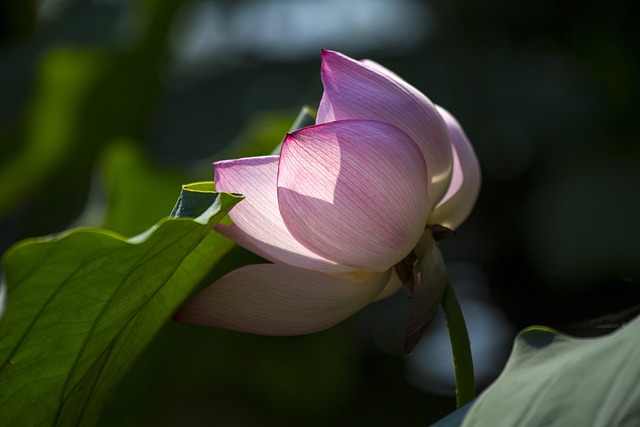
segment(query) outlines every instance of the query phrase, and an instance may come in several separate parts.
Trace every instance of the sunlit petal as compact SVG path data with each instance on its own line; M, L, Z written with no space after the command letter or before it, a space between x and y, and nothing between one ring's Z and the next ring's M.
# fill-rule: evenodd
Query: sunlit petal
M318 110L317 123L348 119L373 119L393 124L407 133L415 142L422 152L428 167L428 190L432 201L437 202L444 196L448 187L452 168L452 158L451 143L446 124L432 103L426 96L393 73L373 61L359 62L339 53L330 51L323 51L322 78L324 93Z
M389 77L401 83L401 84L411 86L404 79L394 72L390 70L382 65L374 61L367 59L363 59L359 61L359 62L366 67L381 74L385 74ZM418 90L414 88L414 90Z
M179 321L266 335L300 335L324 330L338 323L364 307L379 294L389 279L390 271L383 273L369 273L360 281L346 280L327 274L280 264L261 264L246 266L231 272L197 295L182 308L174 318Z
M219 225L216 230L241 246L273 262L280 262L304 268L308 268L320 271L348 271L352 269L327 260L300 244L288 231L280 215L277 199L277 182L278 156L265 156L226 161L215 162L215 183L217 191L243 194L247 197L228 214L235 224L230 226Z
M377 271L385 271L406 256L418 241L424 228L430 205L425 189L426 169L419 150L409 136L394 126L380 122L365 120L345 120L307 127L288 135L283 144L278 177L278 197L281 214L288 229L296 239L315 253L344 265Z
M447 124L452 138L454 153L454 168L450 186L444 198L431 214L428 221L431 224L439 224L449 228L455 229L467 218L476 202L480 190L481 178L480 166L474 150L461 126L453 116L444 108L437 106L438 110Z

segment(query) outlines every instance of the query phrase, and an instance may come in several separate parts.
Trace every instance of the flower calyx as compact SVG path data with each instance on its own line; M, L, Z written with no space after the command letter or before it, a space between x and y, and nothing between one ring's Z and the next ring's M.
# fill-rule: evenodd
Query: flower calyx
M436 243L436 239L431 230L427 229L423 234L417 246L400 262L394 266L397 274L403 284L408 296L412 299L409 318L405 332L404 353L410 355L434 317L441 302L447 284L448 278L442 257Z

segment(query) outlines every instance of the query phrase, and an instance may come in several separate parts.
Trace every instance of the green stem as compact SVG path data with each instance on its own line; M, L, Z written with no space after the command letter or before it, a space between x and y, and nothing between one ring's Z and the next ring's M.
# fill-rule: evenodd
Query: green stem
M441 302L444 313L449 334L451 344L456 381L456 401L458 409L475 398L475 382L472 356L469 338L465 322L460 305L452 285L448 279L445 292Z

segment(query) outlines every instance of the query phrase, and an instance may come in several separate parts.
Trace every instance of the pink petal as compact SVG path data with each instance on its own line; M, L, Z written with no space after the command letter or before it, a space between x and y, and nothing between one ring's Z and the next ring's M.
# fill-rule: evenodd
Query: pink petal
M438 110L446 122L451 134L453 144L454 164L452 179L448 190L444 198L431 214L428 221L431 224L439 224L449 228L455 229L467 218L474 206L480 190L481 180L480 166L474 150L461 126L453 116L444 108L437 106Z
M434 106L426 96L393 73L380 65L371 61L359 62L339 53L330 51L323 51L322 78L324 93L318 109L317 123L348 119L373 119L393 124L407 133L416 143L422 152L428 167L429 196L435 204L445 195L449 183L452 165L451 143L447 127Z
M410 86L414 90L418 91L411 86L403 79L399 75L378 63L374 61L367 59L363 59L358 61L364 66L372 70L381 74L385 74L392 79L404 85Z
M247 197L228 214L235 224L230 226L218 225L216 230L241 246L273 262L280 262L304 268L330 272L349 271L354 269L338 265L312 252L294 239L284 224L278 207L277 194L277 172L279 156L267 156L215 162L215 183L217 191L243 194Z
M415 246L424 229L430 205L425 189L426 169L419 150L409 136L394 126L380 122L365 120L345 120L307 127L292 133L286 137L282 147L278 178L278 200L284 222L295 239L314 252L339 264L377 271L385 271L405 257Z
M390 272L365 274L360 281L350 281L331 275L281 264L262 264L245 266L229 273L192 299L173 317L179 321L229 329L236 331L267 335L300 335L324 330L347 318L368 304L380 293L390 276Z

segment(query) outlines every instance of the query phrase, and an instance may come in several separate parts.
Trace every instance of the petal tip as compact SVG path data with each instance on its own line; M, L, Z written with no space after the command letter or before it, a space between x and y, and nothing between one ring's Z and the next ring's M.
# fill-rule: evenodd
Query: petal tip
M322 54L322 69L328 71L331 69L331 66L340 66L346 64L352 64L361 65L358 61L342 53L336 51L323 49Z
M322 48L321 51L322 59L338 55L338 52L331 50Z

